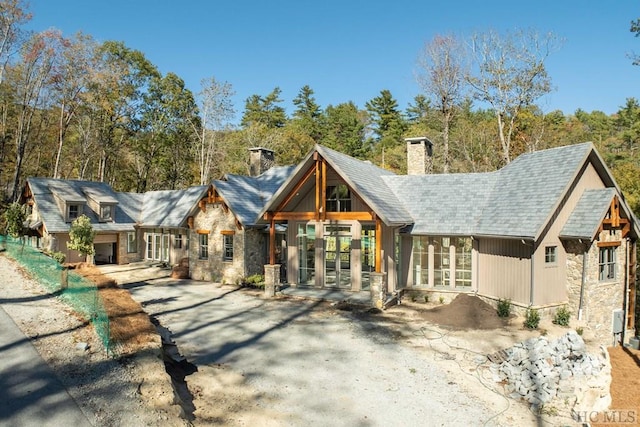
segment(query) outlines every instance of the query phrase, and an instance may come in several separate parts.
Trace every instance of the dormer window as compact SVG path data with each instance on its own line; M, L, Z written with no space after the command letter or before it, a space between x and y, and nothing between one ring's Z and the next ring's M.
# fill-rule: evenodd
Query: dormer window
M100 217L101 221L112 221L113 219L113 206L109 205L102 205L100 208Z
M78 218L79 214L79 205L75 204L71 204L73 205L68 205L68 217L69 221L72 221Z

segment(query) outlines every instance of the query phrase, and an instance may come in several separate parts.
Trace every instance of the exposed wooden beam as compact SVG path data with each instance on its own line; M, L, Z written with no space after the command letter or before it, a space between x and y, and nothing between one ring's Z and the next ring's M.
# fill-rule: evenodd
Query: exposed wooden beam
M621 241L607 241L603 242L597 242L597 247L617 247L621 245Z
M282 202L278 206L275 211L278 212L280 211L293 199L300 189L306 182L309 178L315 171L315 167L312 166L305 174L301 180L297 183L293 189Z
M315 165L315 220L318 221L320 220L321 202L321 197L320 193L321 187L321 174L320 161L316 158ZM317 158L317 151L315 154Z
M326 200L327 178L327 165L325 160L321 159L322 164L321 165L322 174L321 185L321 219L324 220L326 219Z
M277 213L269 215L269 217L264 219L271 220L281 221L286 220L311 220L315 219L315 212L277 212Z
M369 212L327 212L325 216L327 220L349 220L368 221L372 221L376 219L373 214Z
M274 266L275 262L275 220L272 218L270 222L269 239L269 264Z
M233 230L222 230L219 232L223 235L234 235L235 233L235 231Z
M622 229L622 238L626 238L629 233L630 233L631 229L631 224L627 221Z
M375 234L375 273L381 273L382 251L382 224L381 220L377 219L376 221Z

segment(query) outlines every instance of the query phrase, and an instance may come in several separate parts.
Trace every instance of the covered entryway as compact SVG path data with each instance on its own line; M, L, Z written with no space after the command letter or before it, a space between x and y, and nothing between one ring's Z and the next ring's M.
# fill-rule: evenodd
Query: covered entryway
M325 286L351 289L351 251L352 247L351 226L335 226L331 225L325 227L325 233L324 237L325 247Z

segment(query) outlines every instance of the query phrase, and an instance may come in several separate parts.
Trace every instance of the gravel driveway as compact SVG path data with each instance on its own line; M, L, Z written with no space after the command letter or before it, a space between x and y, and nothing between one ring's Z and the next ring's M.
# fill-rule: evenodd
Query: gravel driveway
M412 425L481 425L494 416L497 408L487 408L484 403L469 396L456 382L456 378L436 363L423 347L413 347L399 342L397 332L366 314L336 310L324 303L298 300L266 300L233 287L164 278L152 280L145 284L127 285L134 298L142 303L146 311L172 332L181 353L197 366L223 365L243 375L247 385L255 389L260 397L257 404L278 415L285 425L403 426Z

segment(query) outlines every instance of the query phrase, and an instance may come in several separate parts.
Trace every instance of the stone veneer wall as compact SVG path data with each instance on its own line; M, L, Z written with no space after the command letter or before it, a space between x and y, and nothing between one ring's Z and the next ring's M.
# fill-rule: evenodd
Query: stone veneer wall
M136 229L136 252L130 253L127 252L127 245L128 233L124 232L118 233L118 253L117 258L118 264L125 264L142 260L141 243L142 241L142 247L144 247L144 242L140 232Z
M427 146L431 143L425 140L420 142L412 141L407 141L407 175L423 175L432 173L433 167L432 159L430 151L431 147Z
M603 231L599 237L599 241L621 241L621 245L616 248L616 280L600 282L599 277L599 250L596 240L589 246L587 260L587 268L584 291L582 320L578 323L587 327L597 341L608 346L613 342L612 328L612 310L623 308L624 281L625 273L627 268L625 255L626 241L621 238L621 232L617 231L612 235L607 231ZM586 244L575 241L570 241L564 244L567 251L567 290L569 305L573 319L577 320L580 295L580 289L582 285L583 257Z
M189 266L191 279L227 283L238 283L245 275L244 251L245 233L244 229L240 230L236 227L235 218L229 209L226 213L220 205L206 204L206 211L199 210L194 217L194 226L189 233L190 244L189 249ZM234 252L233 261L223 261L223 230L234 230ZM208 259L199 259L199 241L198 230L209 230L208 251Z
M249 229L244 232L245 257L246 275L249 276L257 274L264 274L264 265L268 263L268 261L265 257L265 250L267 243L268 236L260 231L255 229Z

